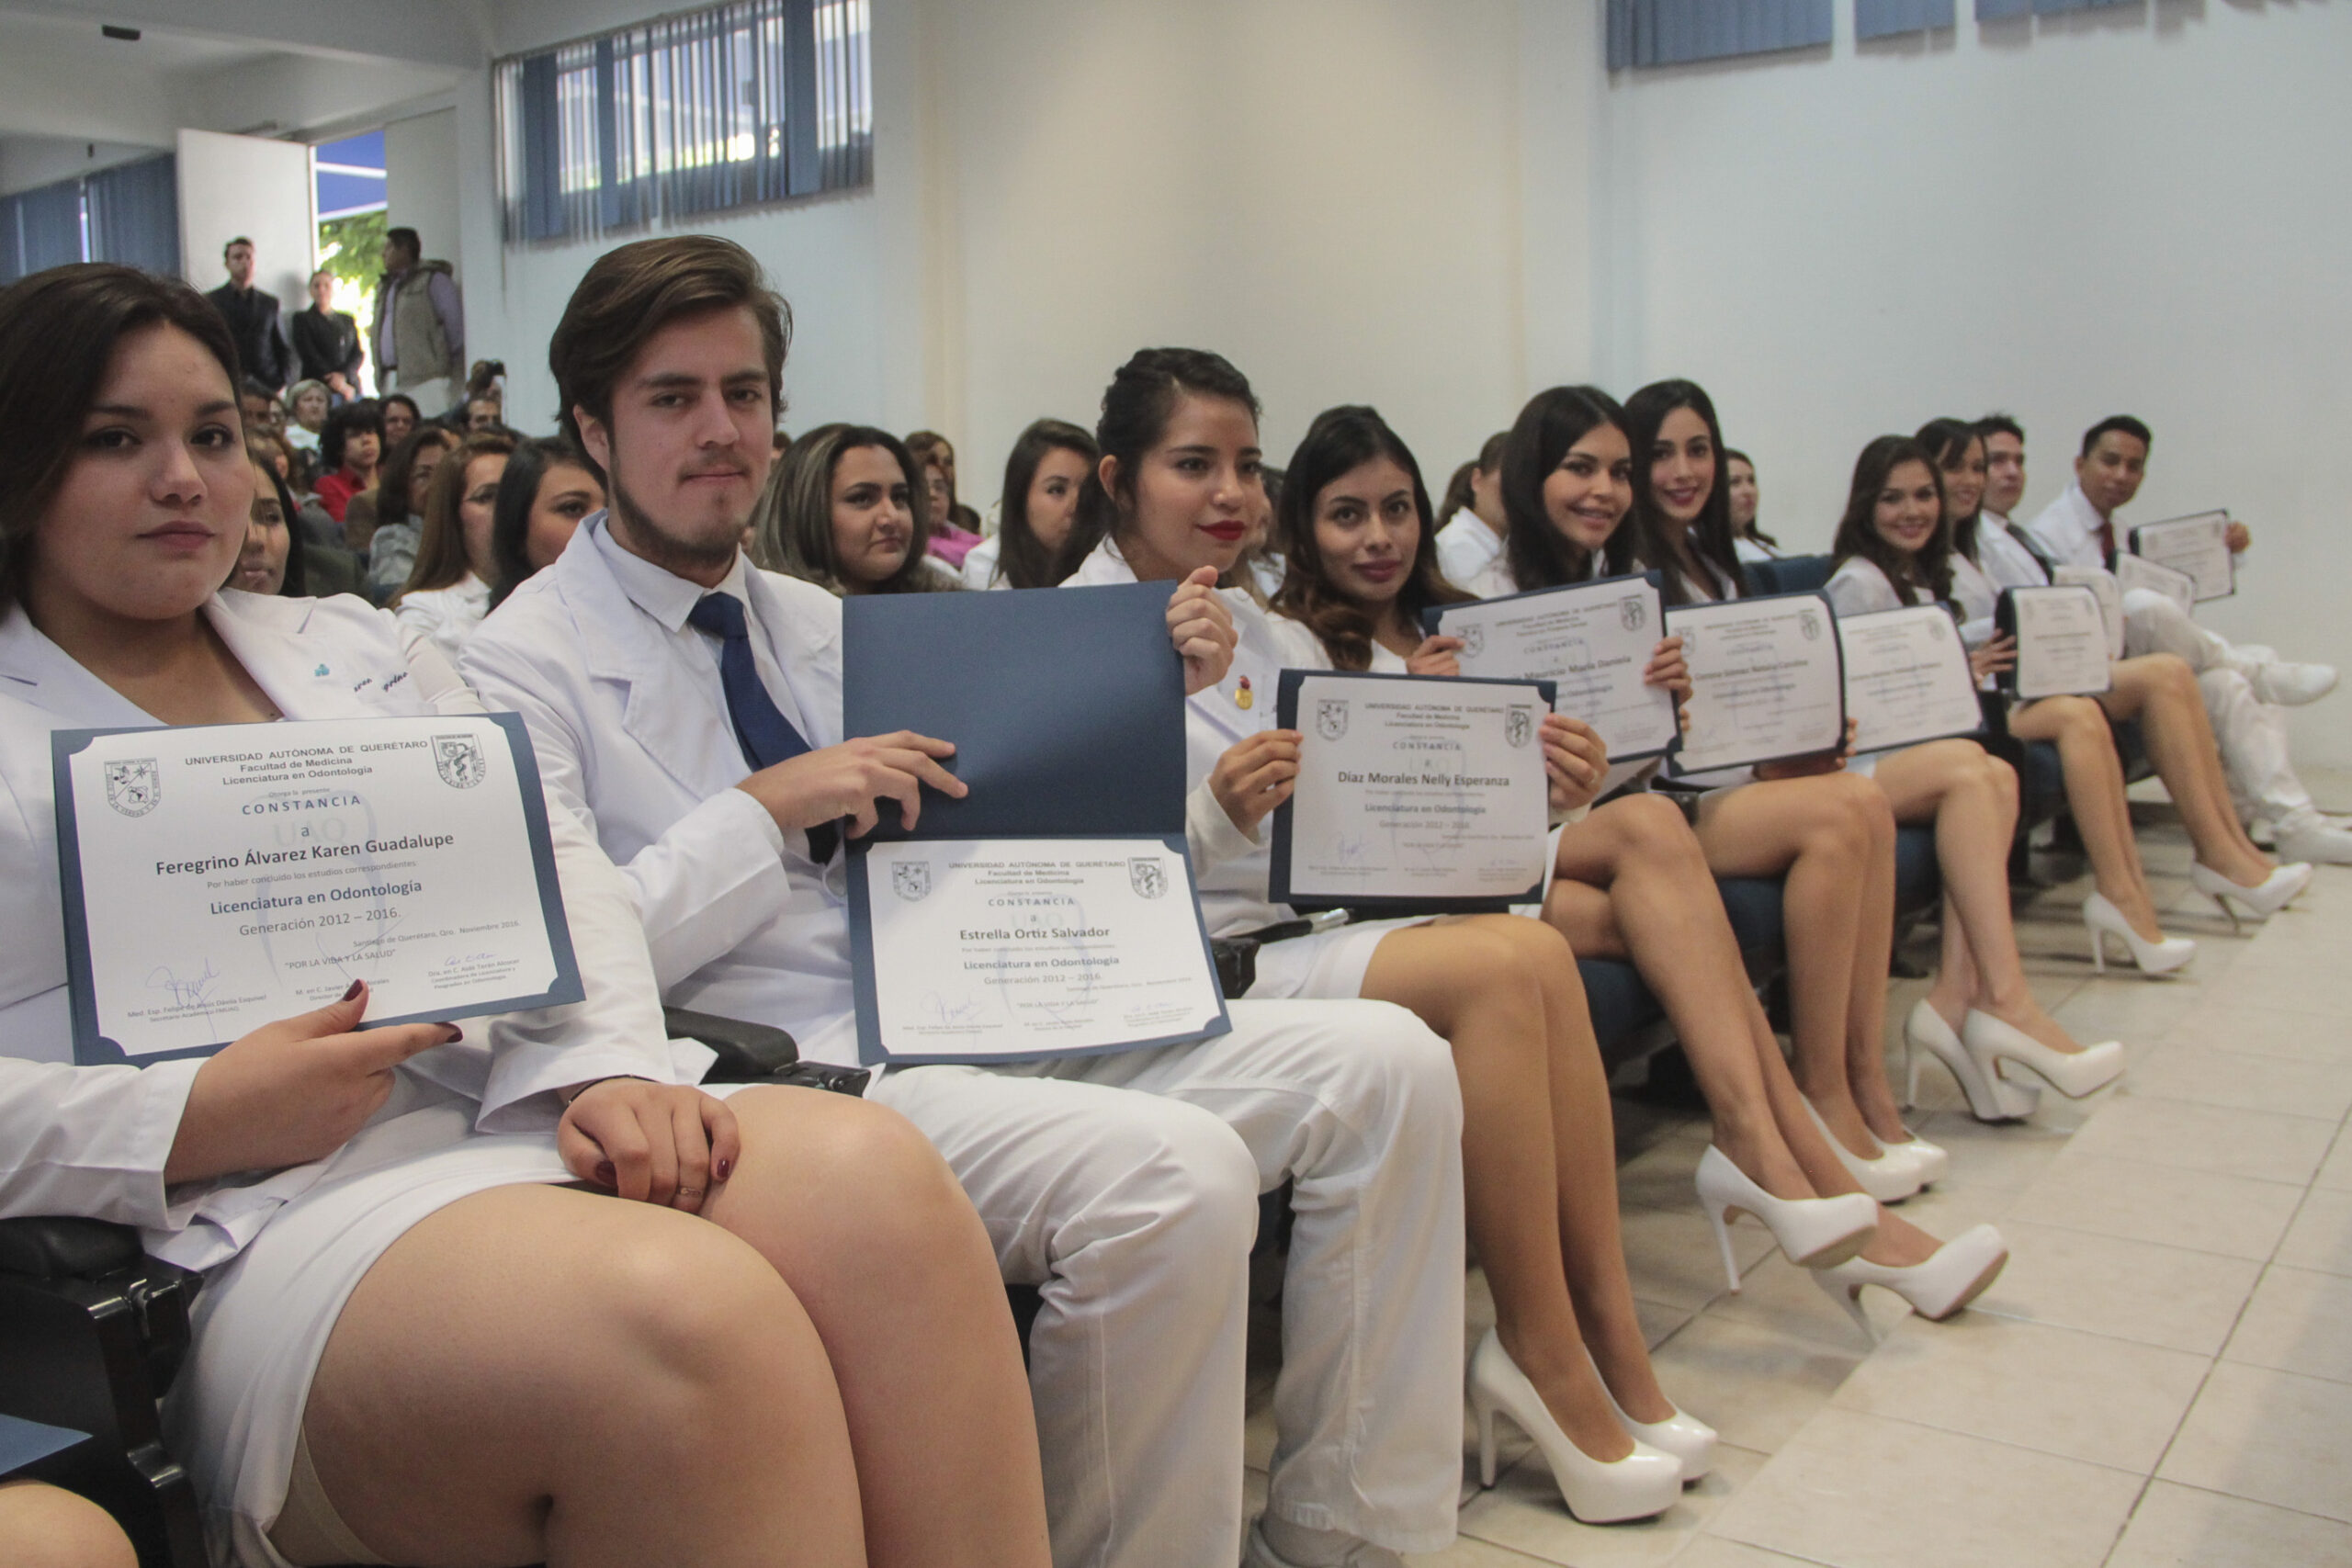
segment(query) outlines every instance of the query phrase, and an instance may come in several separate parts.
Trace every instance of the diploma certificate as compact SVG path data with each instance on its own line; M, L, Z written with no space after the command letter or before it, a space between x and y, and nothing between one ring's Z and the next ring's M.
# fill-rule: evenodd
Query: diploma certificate
M53 733L58 836L77 1061L115 1063L209 1054L263 1024L325 1005L360 978L371 986L369 1024L453 1019L576 1001L583 996L560 900L537 769L519 717L500 714Z
M1557 712L1579 719L1598 732L1612 764L1663 753L1677 736L1678 722L1670 692L1644 682L1643 675L1665 631L1656 578L1644 574L1431 609L1426 613L1430 631L1464 641L1458 660L1464 676L1554 682Z
M1844 745L1846 712L1842 656L1831 605L1816 592L1668 607L1666 613L1667 632L1681 637L1693 690L1686 705L1690 725L1669 758L1672 771L1682 775L1834 752Z
M2228 513L2218 511L2137 525L2130 531L2130 550L2134 555L2188 575L2194 584L2194 598L2199 602L2234 594L2234 562L2227 545Z
M1132 1049L1222 1033L1229 1027L1182 850L1155 839L911 840L874 845L852 862L852 897L870 930L871 968L858 976L861 1035L870 1016L880 1056L893 1062L991 1062Z
M2071 564L2058 564L2052 572L2053 583L2064 586L2082 586L2089 589L2097 599L2107 631L2110 661L2125 657L2127 627L2121 601L2122 588L2116 575L2102 569Z
M2174 569L2132 554L2120 554L2116 558L2115 573L2119 586L2122 591L2145 590L2160 593L2171 600L2186 614L2193 614L2196 602L2195 581L2186 574Z
M2001 677L2005 687L2021 701L2056 695L2102 693L2111 689L2112 680L2106 629L2093 591L2079 584L2006 589L1996 609L1999 628L2016 636L2017 663Z
M1929 739L1978 733L1983 728L1983 716L1967 655L1950 614L1941 605L1928 604L1840 617L1837 623L1843 651L1847 714L1856 724L1855 751L1869 752L1910 746Z

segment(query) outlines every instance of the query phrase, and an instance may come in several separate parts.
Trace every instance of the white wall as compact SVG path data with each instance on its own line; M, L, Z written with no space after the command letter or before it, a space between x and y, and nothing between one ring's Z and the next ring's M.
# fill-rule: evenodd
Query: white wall
M2240 597L2208 615L2221 629L2352 669L2352 623L2339 608L2352 573L2352 533L2335 455L2352 418L2352 294L2343 284L2352 243L2352 6L2161 0L2157 6L1980 29L1969 19L1934 44L1854 48L1847 6L1830 54L1617 75L1604 86L1594 223L1602 247L1593 371L1615 391L1670 374L1700 379L1715 398L1730 441L1758 459L1767 527L1803 548L1825 547L1863 442L1937 415L2011 409L2030 431L2030 513L2062 488L2079 432L2107 412L2135 412L2157 433L2141 520L2225 505L2256 530ZM2352 765L2352 731L2338 699L2294 713L2298 757Z
M315 265L316 237L315 205L307 145L184 129L177 135L177 161L183 276L198 288L209 290L227 281L222 252L229 240L242 236L254 242L256 254L255 286L277 293L287 315L306 305L306 279Z
M393 121L385 127L387 220L389 225L416 229L426 257L448 261L461 285L466 277L461 228L458 117L454 109L443 110Z

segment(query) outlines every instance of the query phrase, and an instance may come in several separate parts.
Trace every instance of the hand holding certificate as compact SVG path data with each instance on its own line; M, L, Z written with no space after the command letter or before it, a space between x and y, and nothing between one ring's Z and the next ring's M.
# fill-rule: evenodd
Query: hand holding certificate
M2111 688L2112 679L2106 628L2092 590L2079 585L2005 589L1996 607L1996 624L2017 638L2017 662L2002 678L2005 687L2022 701L2057 695L2104 693Z
M1306 908L1340 907L1412 912L1504 909L1540 896L1547 860L1549 789L1540 730L1555 694L1548 682L1290 671L1279 677L1278 723L1303 734L1296 787L1274 816L1270 899Z
M453 1019L580 1000L582 991L561 906L537 767L519 718L501 714L108 731L55 731L52 746L76 1060L114 1063L208 1054L265 1024L333 1001L356 978L369 983L377 1024Z
M1654 574L1644 574L1431 609L1425 613L1429 630L1464 641L1458 660L1464 677L1552 681L1556 691L1555 711L1586 722L1600 736L1612 763L1655 755L1666 750L1679 733L1672 694L1642 679L1664 631L1660 598Z
M1666 631L1681 637L1693 690L1687 703L1690 728L1670 757L1674 773L1682 775L1836 752L1846 740L1845 680L1832 607L1821 593L1808 592L1668 607Z
M2222 510L2133 526L2130 534L2130 553L2188 576L2193 583L2197 602L2229 596L2234 593L2234 560L2228 547L2229 515Z
M1911 746L1929 739L1978 733L1984 719L1967 655L1950 614L1941 605L1928 604L1840 617L1837 625L1843 649L1847 713L1856 723L1855 751L1869 752Z

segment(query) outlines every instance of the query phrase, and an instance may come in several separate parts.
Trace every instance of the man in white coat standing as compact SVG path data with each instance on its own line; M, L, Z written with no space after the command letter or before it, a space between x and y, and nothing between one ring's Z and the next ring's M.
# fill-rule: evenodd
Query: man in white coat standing
M2128 654L2176 653L2196 671L2238 812L2250 827L2266 821L2282 860L2352 864L2352 835L2323 816L2291 767L2283 706L2315 701L2335 688L2338 675L2331 666L2281 660L2270 648L2234 644L2198 624L2170 598L2145 589L2125 593ZM2114 514L2135 496L2143 478L2152 438L2145 424L2120 414L2101 421L2086 433L2071 485L2023 531L2041 556L2057 564L2110 566L2119 539ZM2023 489L2023 435L2009 436L1987 420L1987 513L2005 547L2015 546L2007 514ZM2251 541L2244 524L2231 524L2230 548L2241 553ZM1997 582L2005 581L1988 547L1986 565Z
M1231 1568L1240 1544L1247 1263L1261 1191L1295 1183L1266 1536L1283 1562L1384 1564L1451 1540L1459 1480L1462 1258L1459 1094L1446 1045L1407 1012L1382 1005L1235 1003L1230 1035L1186 1045L1017 1067L926 1066L885 1072L867 1091L920 1125L956 1172L992 1235L1005 1279L1042 1289L1029 1348L1055 1559L1064 1568ZM568 431L607 476L612 508L584 523L556 564L516 591L468 644L464 669L486 699L524 715L548 788L588 820L634 887L667 1001L788 1029L807 1061L856 1062L841 826L869 828L886 798L911 815L924 787L964 790L939 764L948 743L910 734L842 739L840 602L815 586L752 568L737 546L767 470L788 321L747 252L718 238L679 235L620 247L594 265L572 297L549 349ZM1169 623L1193 686L1217 679L1231 658L1233 629L1214 592L1187 583L1171 601Z

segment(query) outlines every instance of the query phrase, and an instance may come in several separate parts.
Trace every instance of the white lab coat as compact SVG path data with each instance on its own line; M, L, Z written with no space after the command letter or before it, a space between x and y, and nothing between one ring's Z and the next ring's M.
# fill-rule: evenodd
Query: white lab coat
M1374 1003L1234 1003L1230 1034L1195 1044L993 1070L934 1066L886 1073L869 1092L922 1127L956 1172L989 1233L1006 1280L1041 1285L1046 1305L1031 1334L1031 1371L1057 1563L1229 1568L1239 1530L1247 1267L1258 1192L1291 1179L1298 1184L1270 1506L1304 1523L1348 1530L1399 1551L1436 1551L1452 1537L1458 1481L1459 1365L1429 1347L1459 1343L1459 1099L1446 1047L1407 1012ZM556 564L519 588L467 645L465 671L492 702L513 705L531 728L549 790L588 819L633 885L668 1000L786 1027L820 1060L855 1059L842 861L822 868L737 784L749 772L727 718L713 641L684 625L698 590L619 551L598 515L582 525ZM739 563L723 585L747 602L763 683L812 747L842 740L840 604L820 590Z
M465 641L489 611L491 586L469 571L458 582L443 589L415 591L402 595L393 612L407 642L421 639L429 642L454 669Z
M1978 567L1997 588L2045 586L2050 581L2043 565L2009 518L1987 511L1980 513L1977 533Z
M1001 536L992 535L976 545L964 556L961 570L964 584L969 590L981 591L1009 587L997 570L1001 550Z
M1851 556L1838 565L1824 590L1838 616L1882 612L1905 607L1905 603L1882 568L1861 556ZM1963 643L1972 648L1990 639L1996 632L1994 616L1999 592L1974 564L1956 552L1951 558L1953 579L1953 604L1961 608L1963 619L1960 628ZM1928 603L1924 597L1912 603Z
M1448 581L1467 590L1472 581L1502 556L1505 539L1474 513L1464 508L1438 531L1435 543L1440 569Z
M195 1474L216 1559L277 1565L264 1536L282 1506L311 1374L348 1292L392 1240L441 1205L499 1184L571 1179L555 1151L556 1089L615 1074L690 1082L709 1060L700 1046L672 1055L628 894L578 823L556 808L549 817L569 922L588 998L581 1004L469 1022L466 1041L418 1055L398 1072L393 1098L354 1139L327 1159L263 1176L164 1186L161 1176L199 1061L166 1061L149 1066L72 1066L48 733L51 728L152 725L153 720L69 658L14 608L0 615L0 883L13 905L11 940L0 945L0 1214L74 1213L140 1226L151 1253L209 1274L197 1305L195 1348L164 1407L174 1451ZM226 591L202 612L231 652L289 720L481 712L481 705L430 649L404 654L390 617L355 598L283 599Z

